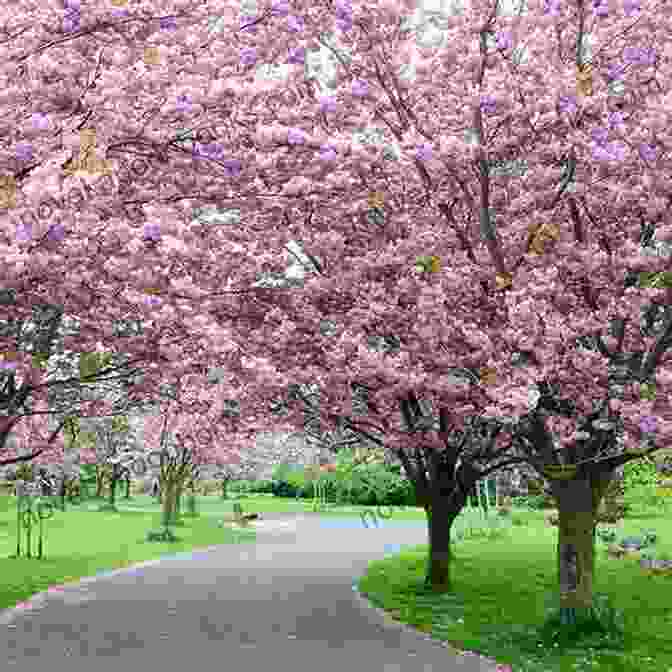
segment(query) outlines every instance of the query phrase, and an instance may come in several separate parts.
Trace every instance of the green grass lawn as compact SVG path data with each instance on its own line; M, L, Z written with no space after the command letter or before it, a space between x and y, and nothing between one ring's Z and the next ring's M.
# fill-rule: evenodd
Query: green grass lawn
M313 511L312 500L278 498L271 495L256 495L239 498L232 495L227 499L223 500L217 495L197 496L199 510L202 515L216 515L233 512L233 504L238 501L245 512L290 513L309 513ZM146 511L160 511L160 506L155 498L148 495L136 495L131 499L126 501L123 497L117 499L118 508L127 508ZM369 506L349 506L329 504L320 510L320 515L331 516L360 516L363 511L375 511L377 507ZM382 507L382 516L392 514L390 519L401 520L407 519L418 520L425 520L425 514L423 509L414 507ZM87 502L85 506L95 509L100 504L96 502Z
M161 529L159 512L123 511L117 513L99 512L95 510L101 502L87 503L87 507L66 505L66 513L56 510L51 518L44 522L43 559L10 559L16 550L16 500L12 497L0 497L0 610L13 606L50 587L76 581L83 577L164 556L220 544L255 542L254 530L236 530L226 527L217 527L215 519L207 515L195 518L183 517L184 525L173 528L180 541L173 543L149 542L145 540L147 531ZM32 525L32 553L36 554L38 526ZM21 535L22 556L26 550L25 535Z
M78 505L66 504L66 513L55 510L52 517L44 522L44 559L10 559L16 550L16 498L5 495L0 496L0 571L3 578L0 590L0 610L11 607L52 586L62 585L96 573L212 545L255 541L254 530L234 530L217 526L218 517L233 513L233 503L239 502L245 512L275 512L300 513L312 511L312 502L307 500L280 499L265 495L223 500L217 495L197 497L199 518L183 517L184 526L174 529L181 541L174 543L146 542L147 531L160 529L160 503L149 495L136 495L127 500L123 495L115 498L119 513L98 512L98 508L104 500L90 499ZM358 516L362 510L373 507L339 507L338 511L328 508L322 515L345 515ZM425 519L423 510L395 510L395 517ZM32 550L36 554L38 526L32 525ZM22 552L25 556L25 534L22 538Z
M556 606L558 586L556 560L557 529L544 524L544 512L514 509L511 519L485 517L473 510L464 511L456 523L453 571L454 591L449 595L433 595L423 589L427 547L420 546L372 563L358 587L372 602L391 613L393 617L451 644L455 649L476 651L511 667L514 672L579 672L602 669L612 672L667 672L672 670L672 576L647 576L635 560L618 560L607 557L605 543L597 541L595 588L599 605L607 600L625 633L622 640L598 636L587 644L562 646L554 642L552 633L540 629L550 608ZM223 500L217 495L198 496L199 518L184 517L185 526L174 528L183 541L175 544L145 542L146 531L160 527L160 504L148 495L135 495L129 500L118 498L119 514L98 512L99 500L88 501L78 507L69 505L65 514L58 511L45 523L45 560L9 560L15 549L16 510L14 498L0 498L0 570L4 576L0 608L9 607L44 589L103 571L200 547L255 539L253 530L237 532L216 526L217 518L232 512L235 501L247 512L312 513L312 501L255 496ZM672 515L651 514L647 517L628 519L616 526L618 539L653 529L658 535L654 556L672 555ZM424 510L418 508L382 507L389 520L425 520ZM373 507L329 505L320 515L357 517Z
M603 669L612 672L670 672L672 664L672 576L651 576L644 573L635 559L619 560L607 557L605 544L598 540L595 573L595 589L602 615L614 614L625 635L621 638L596 635L580 644L559 644L552 628L540 629L550 609L557 607L558 582L556 560L557 528L544 525L544 512L513 511L519 525L500 525L488 536L484 536L486 528L478 523L456 525L465 535L454 545L453 592L447 595L432 594L423 588L428 547L420 546L371 564L357 586L372 603L386 610L396 619L451 644L455 649L475 651L512 667L513 672L578 672ZM650 514L645 517L622 521L617 527L617 537L640 533L643 529L656 531L658 535L654 556L672 558L672 516Z

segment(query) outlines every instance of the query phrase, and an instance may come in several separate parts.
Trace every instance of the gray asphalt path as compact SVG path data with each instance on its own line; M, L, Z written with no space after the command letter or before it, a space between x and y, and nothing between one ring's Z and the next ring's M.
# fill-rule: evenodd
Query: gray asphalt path
M370 672L493 672L497 665L477 656L460 656L422 634L392 623L353 590L353 582L366 571L367 562L383 557L395 545L426 544L426 527L388 524L380 529L322 527L318 517L303 516L283 531L258 530L256 542L221 546L185 557L165 558L159 562L66 588L61 596L48 596L39 608L14 615L0 614L0 649L5 653L0 668L17 672L264 672L340 672L363 670Z

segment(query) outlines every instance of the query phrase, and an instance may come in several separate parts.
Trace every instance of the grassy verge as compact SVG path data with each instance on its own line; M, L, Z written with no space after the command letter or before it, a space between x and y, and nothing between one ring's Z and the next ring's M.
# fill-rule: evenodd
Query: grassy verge
M159 513L124 511L113 513L78 510L82 507L68 506L65 513L58 511L44 523L44 559L10 558L16 551L16 499L0 497L0 526L0 575L2 579L0 590L0 609L11 607L50 587L76 581L80 578L173 554L221 544L254 542L254 530L236 530L226 527L218 527L212 517L183 518L184 525L173 528L180 541L174 543L146 542L146 535L149 530L161 529ZM37 546L38 525L32 525L33 555ZM26 548L25 535L21 535L22 556Z
M457 649L475 651L510 666L513 672L579 672L602 669L612 672L656 672L672 670L672 602L672 576L652 576L644 573L636 559L618 560L606 556L606 545L598 540L595 573L596 601L603 623L613 618L616 625L579 642L559 643L557 625L541 627L556 605L558 586L556 559L557 528L544 525L543 512L516 512L518 525L467 533L455 546L452 594L437 595L425 590L423 584L426 562L427 546L420 546L370 564L366 575L360 579L359 588L372 603L384 609L397 619L450 644ZM672 553L672 522L669 517L651 514L645 518L623 521L617 536L637 534L644 528L657 531L656 553Z

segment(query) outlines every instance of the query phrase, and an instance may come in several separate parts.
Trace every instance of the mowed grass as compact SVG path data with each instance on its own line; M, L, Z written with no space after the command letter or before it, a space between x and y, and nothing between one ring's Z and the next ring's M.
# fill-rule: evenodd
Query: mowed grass
M560 643L557 626L541 627L553 608L557 610L558 574L556 560L557 528L544 524L544 512L514 510L513 517L517 524L499 523L490 527L458 519L454 559L452 569L453 589L450 594L433 594L424 588L428 546L419 546L370 564L367 572L358 583L359 590L375 605L387 611L394 618L449 644L453 649L474 651L511 667L514 672L581 672L589 670L607 670L611 672L672 672L672 576L654 576L643 573L637 559L619 560L607 557L605 542L597 541L595 572L596 605L603 623L613 622L617 625L581 641ZM617 538L639 534L643 529L655 531L659 536L652 555L672 558L672 517L650 512L641 518L622 521L617 527Z
M160 513L138 511L102 512L95 510L101 502L90 502L85 506L66 505L66 513L55 510L52 517L43 522L43 559L9 558L16 553L16 535L17 515L15 497L2 496L0 503L0 610L11 607L52 586L74 582L83 577L174 554L221 544L253 543L256 537L254 530L238 530L227 527L218 527L216 519L206 515L194 518L183 516L183 525L173 528L180 541L174 543L146 542L147 531L161 529ZM32 554L36 555L39 526L35 523L32 527ZM21 540L22 557L27 549L24 533Z
M312 502L308 500L282 499L264 495L222 500L219 495L197 496L199 517L193 519L186 514L186 498L183 499L183 526L173 528L181 541L174 543L146 542L147 531L161 529L161 505L154 497L137 494L126 500L123 493L115 499L119 513L101 512L97 510L105 500L89 499L78 505L67 503L65 514L57 509L43 524L43 559L29 558L11 559L16 551L17 514L15 496L0 495L0 571L3 578L0 584L0 610L11 607L48 588L76 581L80 578L173 554L220 544L255 542L254 529L240 530L216 526L219 518L233 514L233 503L240 502L244 512L312 513ZM360 516L362 511L376 507L328 507L320 515L337 515ZM424 510L393 508L395 517L424 520ZM36 556L39 524L32 525L32 554ZM27 549L24 531L21 541L22 557ZM388 506L381 510L387 516Z
M233 512L233 506L237 501L245 513L293 513L298 514L313 513L313 503L311 499L278 498L271 495L253 495L245 497L232 496L223 500L219 495L197 496L198 510L204 515L217 515ZM360 517L363 512L376 513L381 518L389 517L395 520L426 520L424 509L418 507L382 506L356 506L329 504L319 509L320 516L345 516ZM117 507L148 511L160 511L160 505L155 498L148 495L135 495L132 499L126 500L122 497L117 499ZM85 504L93 509L97 507L99 502ZM184 501L183 508L187 505Z
M600 614L613 617L624 636L598 635L579 644L559 645L552 628L540 629L551 609L557 606L558 585L556 559L557 529L544 524L545 512L516 509L507 520L469 510L462 513L454 528L453 591L447 595L434 595L423 588L428 547L423 545L373 563L358 584L369 600L401 621L450 644L454 651L471 650L510 666L514 672L579 672L602 669L612 672L668 672L672 666L672 577L645 575L636 559L618 560L607 557L605 543L597 542L595 588ZM130 500L118 497L119 514L97 512L101 500L91 500L78 507L69 506L65 515L58 511L46 524L46 560L5 560L15 549L16 502L11 497L12 509L0 513L0 565L4 578L0 607L12 606L39 591L99 572L204 546L254 540L254 531L237 532L216 526L217 519L233 512L233 504L239 502L245 512L302 514L312 512L312 500L281 499L262 495L223 500L218 495L198 496L199 518L182 517L186 526L174 528L183 541L177 544L145 543L146 531L160 527L160 506L155 498L136 494ZM650 511L647 516L623 521L617 528L617 539L651 529L658 534L654 557L672 557L672 516ZM364 510L391 520L426 520L423 509L406 507L329 506L319 515L359 518Z

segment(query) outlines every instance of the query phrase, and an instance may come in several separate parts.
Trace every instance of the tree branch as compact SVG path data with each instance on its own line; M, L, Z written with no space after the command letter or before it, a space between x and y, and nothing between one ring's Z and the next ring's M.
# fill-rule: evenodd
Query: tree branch
M47 448L43 448L31 454L10 459L0 460L0 466L4 466L10 464L14 464L20 462L26 462L31 460L43 453ZM60 422L58 427L52 432L47 441L47 444L51 444L63 427L66 421L64 420Z

